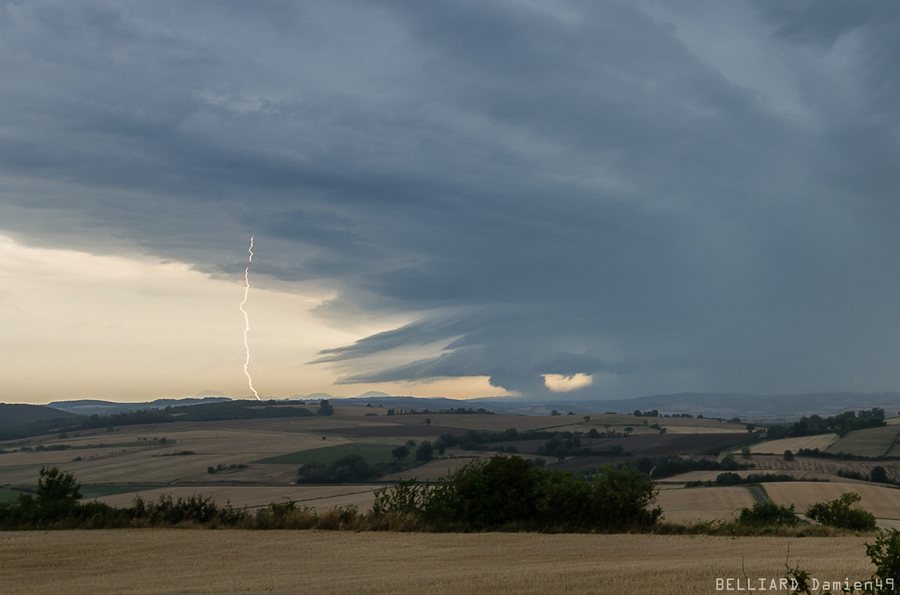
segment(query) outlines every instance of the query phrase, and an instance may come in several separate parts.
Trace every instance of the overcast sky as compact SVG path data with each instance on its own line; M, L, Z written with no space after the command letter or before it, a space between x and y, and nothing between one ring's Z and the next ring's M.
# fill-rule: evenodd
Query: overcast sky
M208 388L245 398L242 300L250 236L255 242L248 303L251 373L260 395L280 398L319 391L352 396L366 391L459 397L518 394L545 398L618 398L684 391L770 393L900 390L900 4L893 1L576 1L500 0L220 1L11 0L0 9L0 401L45 402L62 398L144 399L187 396Z

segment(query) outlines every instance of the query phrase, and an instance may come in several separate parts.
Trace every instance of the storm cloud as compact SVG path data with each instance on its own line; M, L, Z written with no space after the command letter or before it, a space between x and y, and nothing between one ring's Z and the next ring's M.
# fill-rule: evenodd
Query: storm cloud
M765 393L898 389L900 381L900 36L900 9L895 2L432 1L379 0L314 2L21 0L5 3L0 19L0 229L25 243L101 252L140 252L191 263L200 271L227 276L243 272L226 258L253 233L266 252L255 271L277 283L314 282L337 292L317 313L338 322L348 312L410 317L413 322L344 346L324 346L313 366L331 366L344 384L486 376L494 386L532 396L550 396L545 374L578 379L569 395L608 398L690 390Z

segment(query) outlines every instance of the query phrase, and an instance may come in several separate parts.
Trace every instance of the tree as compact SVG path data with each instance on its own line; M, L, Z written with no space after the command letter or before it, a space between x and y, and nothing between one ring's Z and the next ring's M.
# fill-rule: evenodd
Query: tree
M551 416L558 416L562 414L558 411L559 410L554 409L551 412Z
M630 435L634 430L631 426L627 427L623 430L623 433L626 437Z
M405 459L410 453L409 447L404 446L400 446L392 450L392 455L399 460Z
M433 453L434 449L430 441L423 441L418 448L415 456L416 460L426 462L430 461L433 457Z
M317 415L322 416L332 416L334 413L334 408L329 403L327 399L323 399L320 403L319 408L317 411Z
M406 446L410 448L412 448L416 447L416 442L413 440L411 439L406 442Z
M38 503L46 503L64 501L70 501L73 503L84 496L80 491L81 484L79 484L72 473L64 472L55 466L50 468L41 467L40 476L36 493Z
M875 529L876 523L874 515L867 511L859 509L850 509L851 505L861 500L860 495L852 491L841 495L838 499L823 503L815 503L808 508L806 514L808 518L824 525L861 531L870 531Z
M590 421L590 417L589 415L585 415L583 418L585 423L589 423Z
M785 461L790 461L794 460L794 455L791 450L785 450L783 456Z
M78 500L84 496L80 491L81 484L77 481L72 473L64 472L55 467L41 467L37 491L34 497L30 494L19 494L18 501L26 516L38 519L49 520L65 519L78 505Z
M741 453L743 458L750 458L751 456L751 451L750 447L746 446L741 449Z
M430 426L432 421L431 418L425 418L424 422L425 420L426 425Z
M871 470L870 475L870 481L880 483L890 483L887 475L886 470L883 466L876 466Z

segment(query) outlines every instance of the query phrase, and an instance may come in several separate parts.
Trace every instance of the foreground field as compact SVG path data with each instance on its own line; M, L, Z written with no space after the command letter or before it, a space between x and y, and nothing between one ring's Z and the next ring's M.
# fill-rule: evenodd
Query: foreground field
M717 592L715 579L778 579L784 576L786 554L821 581L867 578L873 569L864 554L864 538L747 538L623 535L332 533L315 531L252 532L248 531L122 530L0 534L0 567L4 568L3 591L10 594L153 593L206 594L214 593L419 594L478 593L482 595L568 593L684 594Z

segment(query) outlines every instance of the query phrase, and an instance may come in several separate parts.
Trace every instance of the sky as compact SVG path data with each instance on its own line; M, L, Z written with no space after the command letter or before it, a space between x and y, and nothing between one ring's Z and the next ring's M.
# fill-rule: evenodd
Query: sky
M249 266L250 373L260 396L282 398L319 392L348 396L376 390L391 394L461 398L518 395L539 399L612 399L688 391L763 394L900 391L900 5L893 1L697 0L387 0L271 1L10 0L0 10L0 401L33 403L86 398L133 401L190 396L210 388L240 399L251 395L244 372L244 270Z

